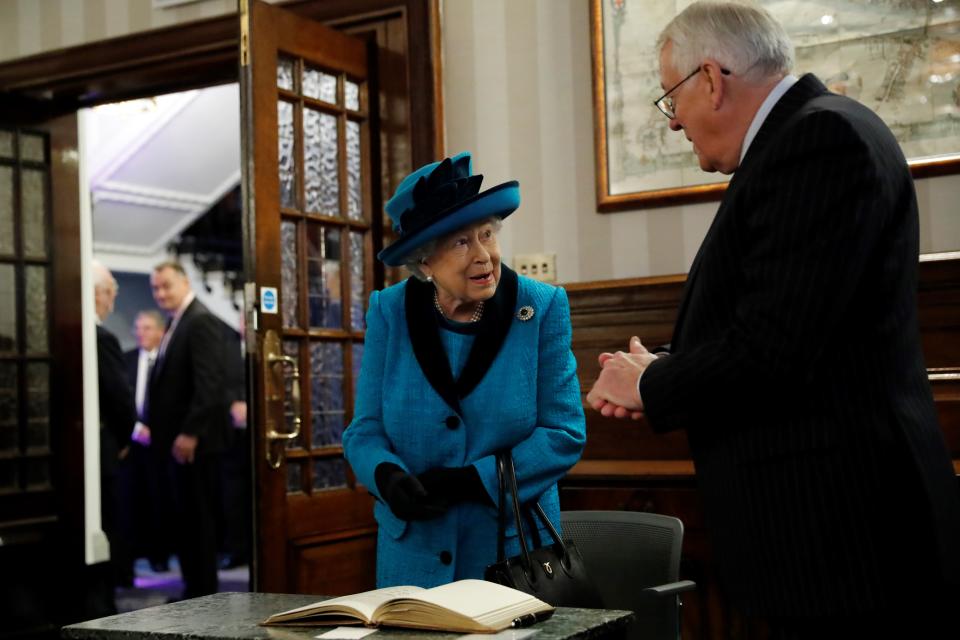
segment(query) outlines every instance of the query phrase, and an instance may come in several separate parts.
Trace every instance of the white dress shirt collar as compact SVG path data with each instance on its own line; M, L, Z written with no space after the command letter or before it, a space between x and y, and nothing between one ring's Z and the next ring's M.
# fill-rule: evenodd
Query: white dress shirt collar
M176 322L182 315L186 309L192 303L196 296L195 292L190 291L185 297L181 304L176 311L174 315L174 322Z
M797 82L798 78L794 75L788 74L773 88L761 105L754 117L742 143L740 159L741 164L751 144L759 130L773 108L783 95Z

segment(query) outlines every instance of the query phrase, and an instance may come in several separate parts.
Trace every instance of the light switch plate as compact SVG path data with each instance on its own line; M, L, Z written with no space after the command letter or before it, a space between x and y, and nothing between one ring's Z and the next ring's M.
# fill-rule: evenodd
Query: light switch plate
M544 282L557 283L556 262L556 254L552 253L535 253L531 254L521 254L514 257L514 270L519 274Z

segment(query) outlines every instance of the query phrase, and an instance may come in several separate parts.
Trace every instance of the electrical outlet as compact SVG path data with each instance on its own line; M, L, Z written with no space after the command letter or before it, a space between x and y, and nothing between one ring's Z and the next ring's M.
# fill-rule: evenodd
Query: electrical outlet
M557 283L556 266L556 254L550 253L537 253L533 254L524 254L515 256L514 261L514 270L521 275L545 282L553 283Z

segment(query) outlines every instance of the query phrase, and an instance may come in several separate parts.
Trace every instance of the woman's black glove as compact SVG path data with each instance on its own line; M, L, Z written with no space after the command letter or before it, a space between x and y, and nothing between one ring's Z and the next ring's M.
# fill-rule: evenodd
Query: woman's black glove
M442 516L446 510L446 504L428 493L416 477L403 471L400 467L391 463L382 463L375 469L375 479L380 495L390 508L394 515L403 520L426 520Z
M429 496L443 501L447 506L466 501L477 502L494 505L484 486L477 470L472 464L464 467L441 467L431 469L419 475L418 479Z

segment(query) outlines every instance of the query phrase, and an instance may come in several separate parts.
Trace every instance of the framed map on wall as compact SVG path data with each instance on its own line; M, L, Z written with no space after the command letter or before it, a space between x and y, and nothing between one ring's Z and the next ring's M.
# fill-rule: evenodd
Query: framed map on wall
M795 76L814 72L832 91L850 96L874 110L889 125L899 141L916 177L960 172L960 0L760 0L785 27L796 48ZM645 208L719 199L728 177L701 172L690 144L682 134L668 130L669 120L651 104L662 93L655 40L663 27L690 2L679 0L591 0L597 203L599 211Z

